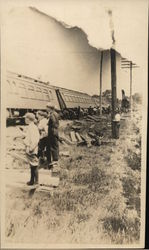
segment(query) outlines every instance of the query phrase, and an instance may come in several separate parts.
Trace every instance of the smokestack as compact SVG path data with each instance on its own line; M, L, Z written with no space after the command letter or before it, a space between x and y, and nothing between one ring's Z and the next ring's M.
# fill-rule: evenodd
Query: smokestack
M115 46L115 42L116 42L114 34L114 27L112 15L112 10L108 10L109 20L109 25L111 33L112 43L112 47L114 50Z
M112 131L112 137L115 138L115 134L116 124L114 121L116 112L117 100L117 86L116 64L116 57L115 44L116 42L114 34L114 27L112 15L112 11L110 10L108 10L109 20L110 18L109 22L110 32L111 30L112 45L110 50L111 62L111 83L112 97L111 101L112 107L111 119Z

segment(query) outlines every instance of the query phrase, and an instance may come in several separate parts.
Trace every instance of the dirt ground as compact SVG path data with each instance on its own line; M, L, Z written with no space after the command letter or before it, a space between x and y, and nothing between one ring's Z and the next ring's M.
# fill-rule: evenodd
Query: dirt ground
M92 132L96 130L104 132L101 145L88 147L85 145L69 145L60 143L60 152L69 151L69 156L60 156L59 164L60 168L60 182L58 188L52 188L47 192L37 190L33 192L26 188L26 182L29 177L29 169L27 164L22 159L18 160L13 157L13 138L18 132L17 127L11 127L7 128L7 145L6 180L6 242L11 243L40 243L51 244L55 243L64 244L68 243L85 244L130 244L139 242L140 232L140 203L141 181L141 113L138 106L133 113L132 119L123 116L121 122L119 139L111 139L110 116L105 115L102 120L98 122L94 122L82 120L80 133L87 134L89 127ZM76 123L71 121L61 121L60 133L64 132L67 137L69 132ZM14 184L21 178L22 185L18 186ZM19 155L24 150L18 149Z

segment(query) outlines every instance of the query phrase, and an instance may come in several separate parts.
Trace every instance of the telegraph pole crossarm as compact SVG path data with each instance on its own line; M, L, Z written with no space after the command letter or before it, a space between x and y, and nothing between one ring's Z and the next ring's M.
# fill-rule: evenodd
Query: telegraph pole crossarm
M132 69L134 68L138 68L140 67L136 65L138 64L131 62L133 61L130 61L125 58L121 58L121 68L124 69L130 69L130 114L132 117Z

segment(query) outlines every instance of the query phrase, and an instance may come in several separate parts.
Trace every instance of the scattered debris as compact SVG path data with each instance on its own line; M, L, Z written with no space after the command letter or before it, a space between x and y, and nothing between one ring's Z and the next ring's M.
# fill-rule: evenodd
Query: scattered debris
M85 135L81 135L82 139L86 142L87 147L91 147L92 146L91 142L92 142L91 138L86 134Z
M77 131L75 134L78 141L78 142L82 142L82 139L79 133Z
M96 136L93 132L89 132L88 134L91 138L95 138Z
M62 142L60 141L64 142L63 141L69 145L73 145L74 143L67 138L64 133L60 136L59 137L59 141Z
M72 142L76 143L77 141L75 134L75 133L76 132L72 131L71 130L70 135Z
M80 130L81 128L81 126L79 125L74 125L70 128L72 129L76 132Z
M69 157L70 155L69 151L62 151L58 154L61 156Z
M87 118L92 120L98 122L102 119L101 118L96 116L97 117L89 115L88 114Z

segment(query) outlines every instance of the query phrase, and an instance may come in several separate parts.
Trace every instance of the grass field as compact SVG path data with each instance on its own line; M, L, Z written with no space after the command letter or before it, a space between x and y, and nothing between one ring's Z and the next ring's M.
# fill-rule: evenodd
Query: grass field
M60 183L59 187L49 192L35 192L31 197L27 190L16 188L7 188L6 197L6 241L18 243L66 243L89 244L131 244L139 242L140 232L140 203L141 181L141 116L139 110L133 114L132 121L128 118L121 121L120 134L120 140L110 139L110 142L104 145L91 147L72 145L60 145L60 151L66 150L70 152L70 157L61 157L59 162L60 164ZM9 155L7 165L8 169L15 168L19 170L28 167L22 162L17 160L13 161ZM111 133L106 121L104 124L104 138L109 139ZM99 129L103 128L103 124L95 124ZM10 143L12 139L10 135L7 139ZM91 126L85 122L86 127ZM67 131L71 128L68 125ZM84 126L83 131L86 131Z

